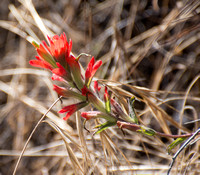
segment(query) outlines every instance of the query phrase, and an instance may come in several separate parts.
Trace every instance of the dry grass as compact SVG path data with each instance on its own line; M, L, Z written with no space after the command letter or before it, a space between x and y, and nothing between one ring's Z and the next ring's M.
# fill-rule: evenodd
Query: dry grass
M83 52L92 55L97 59L101 59L104 63L97 76L102 84L106 84L126 110L127 106L126 98L135 95L137 99L135 107L141 123L158 131L170 134L192 133L199 128L200 110L200 88L199 83L200 69L200 1L196 0L171 1L124 0L88 1L36 0L32 2L29 0L9 1L2 0L0 8L0 104L0 174L12 174L18 157L28 137L38 121L56 99L57 95L52 89L52 82L48 72L30 67L27 62L37 54L30 42L44 40L46 36L66 32L68 37L73 40L73 53L77 55ZM73 103L69 100L64 100L63 104L57 103L38 127L32 137L17 169L17 174L94 174L166 174L172 156L167 154L166 148L173 140L144 136L125 130L125 137L118 127L110 128L94 136L83 129L83 122L78 113L70 118L67 122L62 120L63 115L55 113L64 105ZM200 148L197 136L196 141L187 147L178 157L172 170L172 174L200 174ZM95 121L87 122L87 128L92 130L95 125ZM84 66L89 62L89 57L82 57L81 62Z

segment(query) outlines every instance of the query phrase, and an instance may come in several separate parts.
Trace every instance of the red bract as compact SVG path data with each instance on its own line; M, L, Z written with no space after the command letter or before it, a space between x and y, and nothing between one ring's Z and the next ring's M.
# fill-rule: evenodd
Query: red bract
M53 68L57 68L56 62L59 62L65 69L66 67L66 58L70 57L71 53L72 44L71 40L68 45L67 39L65 33L64 33L60 35L60 37L57 35L56 35L51 38L48 35L48 40L50 44L50 46L47 45L45 41L42 41L42 44L38 45L37 44L33 42L33 44L36 48L37 52L39 56L35 57L39 60L32 60L31 59L30 64L37 67L41 67L52 70Z
M47 62L43 60L41 60L39 56L36 56L36 59L38 60L31 60L30 59L29 64L33 66L47 69L52 70L53 69L52 65Z
M78 110L78 108L76 104L72 104L74 105L67 106L63 108L59 111L59 113L63 113L67 112L66 116L62 119L67 120L72 114Z
M104 100L105 102L109 100L110 97L107 90L107 89L106 85L105 87Z
M58 112L61 113L66 113L67 111L66 117L62 118L65 120L66 120L74 113L87 105L89 104L86 102L81 102L79 103L70 105L63 108Z
M57 93L58 94L62 96L64 96L66 89L67 88L60 87L56 85L53 85L53 91L54 89Z
M60 63L57 62L56 65L59 67L54 69L53 68L52 73L53 73L61 77L65 77L67 74L67 72Z
M98 81L94 81L94 86L95 92L99 92L101 90L101 86L98 85Z
M72 46L72 42L71 39L68 45L67 39L65 33L64 33L60 35L60 37L57 35L53 36L52 38L48 37L48 38L50 45L51 46L47 46L45 42L44 45L48 50L51 54L52 55L56 58L56 60L62 63L64 60L65 62L65 57L69 57L70 55L71 50Z
M57 75L57 76L61 77L66 80L66 81L71 82L72 80L71 76L61 64L57 62L56 65L59 67L54 69L53 68L52 73ZM59 80L60 79L55 79L55 75L53 75L52 79L54 80L63 81L61 79Z
M65 81L64 78L61 77L55 74L53 74L51 78L52 78L53 81L56 81L54 80L64 82Z
M45 46L47 46L45 42L43 40L42 44L41 44L38 46L36 46L36 49L39 56L37 57L36 58L42 62L44 62L50 64L52 68L56 68L57 66L56 67L56 62L53 56L49 51L49 49ZM44 68L46 68L45 66ZM31 65L31 62L30 63Z
M102 118L111 117L106 114L99 111L89 111L87 112L81 112L81 117L85 118L87 120L98 118Z
M95 63L94 57L93 56L89 63L85 73L85 84L88 88L94 75L100 66L101 66L102 62L101 60L100 60Z

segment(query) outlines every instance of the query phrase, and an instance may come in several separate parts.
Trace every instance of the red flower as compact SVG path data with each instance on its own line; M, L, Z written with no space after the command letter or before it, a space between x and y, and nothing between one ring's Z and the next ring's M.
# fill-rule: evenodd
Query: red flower
M99 94L97 93L101 90L101 86L98 86L98 81L94 81L94 89L97 94Z
M99 67L101 66L102 62L101 60L100 60L95 63L94 57L93 56L89 63L85 73L85 84L88 88L94 75Z
M63 81L63 79L74 85L74 82L80 91L82 87L83 89L83 83L80 66L79 63L78 58L76 59L71 53L72 46L72 42L71 39L69 43L68 44L67 39L65 33L64 33L60 35L61 36L56 35L51 38L48 35L49 46L47 45L45 41L44 41L39 45L34 42L33 43L33 44L36 48L37 52L39 56L36 56L37 60L31 60L30 63L31 65L48 69L52 71L52 73L56 74L57 75L53 75L52 79L55 80Z
M86 102L81 102L79 103L70 105L63 108L59 111L59 113L63 113L67 112L66 117L62 118L65 120L66 120L75 112L79 110L89 104Z
M70 57L71 53L72 44L71 39L68 45L67 39L65 33L64 33L60 35L60 37L57 35L56 35L51 38L48 35L48 40L50 44L50 46L47 45L45 41L42 41L42 44L38 45L37 44L33 42L33 44L36 48L37 52L39 56L35 57L38 59L36 60L32 60L31 59L30 64L37 67L41 67L52 70L53 68L57 68L57 66L56 62L58 62L65 68L67 68L66 63L66 58Z
M37 65L33 65L34 66L39 67L41 67L40 65L44 64L42 63L49 64L51 67L50 71L51 70L53 69L51 68L56 68L57 66L56 67L56 62L53 56L49 51L49 49L45 46L47 46L45 42L43 40L42 44L38 45L40 46L34 44L33 42L33 45L36 46L36 49L39 56L36 56L36 57L38 61L38 66ZM28 62L32 65L32 64L33 62L34 64L34 60L30 60L32 61ZM47 67L42 67L44 68L45 68Z
M63 63L65 61L65 57L69 57L70 55L71 50L72 46L72 42L71 39L68 45L66 34L65 36L65 33L64 33L60 35L60 37L57 35L56 35L51 38L48 35L48 41L49 39L50 46L47 46L46 43L43 43L44 45L48 50L51 54L52 56L53 54L54 58L61 63Z

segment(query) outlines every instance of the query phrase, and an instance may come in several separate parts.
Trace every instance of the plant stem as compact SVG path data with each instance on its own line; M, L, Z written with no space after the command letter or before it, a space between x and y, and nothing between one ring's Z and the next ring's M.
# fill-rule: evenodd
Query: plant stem
M130 123L123 121L118 120L117 123L118 127L122 129L124 128L132 131L137 132L139 130L141 130L142 126L142 125L131 123ZM155 135L168 138L186 138L191 136L195 133L191 133L180 135L175 135L167 134L155 131ZM200 133L196 134L199 135L200 135Z

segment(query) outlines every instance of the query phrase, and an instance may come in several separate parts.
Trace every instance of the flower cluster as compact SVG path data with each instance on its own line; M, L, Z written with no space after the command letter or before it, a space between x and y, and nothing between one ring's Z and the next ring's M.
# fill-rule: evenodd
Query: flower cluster
M65 87L60 87L55 84L53 88L60 96L67 97L72 97L77 99L81 102L63 107L58 113L66 113L66 116L62 119L66 120L75 112L88 105L88 104L92 104L98 111L81 112L81 116L87 120L94 118L104 118L107 122L99 126L97 133L100 132L108 127L117 124L118 117L120 116L125 119L129 119L131 121L129 116L125 113L123 111L119 104L113 99L109 95L107 87L105 87L104 100L101 100L99 96L99 92L101 88L98 84L98 82L94 80L94 85L95 86L91 87L91 83L94 76L99 67L103 64L101 60L95 62L94 56L92 57L89 63L85 72L81 71L81 66L79 60L80 56L75 58L71 51L72 47L72 43L71 39L68 43L65 33L59 35L61 36L56 35L51 38L49 36L48 39L49 45L44 41L39 45L34 42L33 43L39 56L36 56L36 60L31 60L29 63L33 66L44 68L50 70L52 73L52 80L60 81L64 83Z

